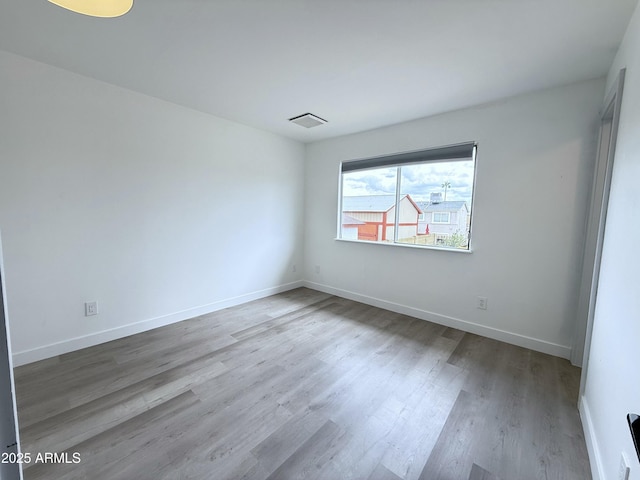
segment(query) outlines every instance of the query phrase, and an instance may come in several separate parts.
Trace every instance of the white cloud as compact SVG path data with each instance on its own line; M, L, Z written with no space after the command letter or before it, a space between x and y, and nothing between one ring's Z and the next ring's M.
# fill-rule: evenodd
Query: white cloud
M444 198L445 189L441 186L446 182L450 183L446 193L446 200L459 200L466 201L468 206L471 207L474 172L473 160L460 161L437 162L415 165L407 165L402 167L401 194L409 193L415 201L429 201L431 193L442 193ZM347 196L360 195L395 194L397 167L390 168L351 172L343 174L343 194Z

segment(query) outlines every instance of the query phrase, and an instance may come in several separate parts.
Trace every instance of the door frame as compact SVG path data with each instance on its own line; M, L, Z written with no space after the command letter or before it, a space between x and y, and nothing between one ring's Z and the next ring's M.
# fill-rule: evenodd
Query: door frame
M605 98L601 114L598 146L585 239L585 249L583 255L583 265L577 309L577 317L571 361L575 365L582 366L582 371L579 398L584 394L594 320L606 222L619 122L622 97L626 69L621 69L611 89Z
M8 320L8 314L6 298L5 280L1 236L0 234L0 315L2 319L2 326L0 326L0 417L0 442L0 452L16 454L20 453L20 446L14 376L11 344ZM0 480L22 480L23 476L21 463L0 463Z

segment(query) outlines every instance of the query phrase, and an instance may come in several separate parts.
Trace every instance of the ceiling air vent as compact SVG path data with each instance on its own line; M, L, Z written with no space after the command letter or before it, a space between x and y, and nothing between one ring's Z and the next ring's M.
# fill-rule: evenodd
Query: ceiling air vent
M289 119L289 121L296 124L306 128L311 128L327 123L327 121L317 116L310 113L306 113Z

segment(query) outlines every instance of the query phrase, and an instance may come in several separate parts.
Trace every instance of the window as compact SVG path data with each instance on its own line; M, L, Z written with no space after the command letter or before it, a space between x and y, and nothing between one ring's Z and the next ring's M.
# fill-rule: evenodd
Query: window
M450 223L450 212L433 212L433 223L447 224Z
M343 162L341 166L341 191L338 233L338 238L348 240L469 250L470 232L475 166L476 145L472 142L456 145L373 158Z

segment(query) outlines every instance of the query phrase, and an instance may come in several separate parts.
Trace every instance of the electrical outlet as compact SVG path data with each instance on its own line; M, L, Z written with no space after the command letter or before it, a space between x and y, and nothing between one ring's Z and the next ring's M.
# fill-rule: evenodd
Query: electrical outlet
M486 310L487 309L488 301L487 297L483 297L479 296L478 298L477 296L477 308L480 309Z
M297 268L296 264L293 264L292 267L292 271L294 274L297 270Z
M315 267L315 272L316 274L320 274L320 267L321 266L317 265Z
M630 472L630 468L627 460L624 453L622 451L620 459L619 476L618 475L619 480L628 480L629 478Z
M98 306L96 301L92 301L94 302L86 302L85 305L85 316L90 316L97 315L98 313Z

